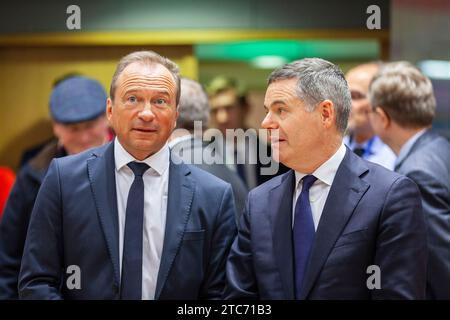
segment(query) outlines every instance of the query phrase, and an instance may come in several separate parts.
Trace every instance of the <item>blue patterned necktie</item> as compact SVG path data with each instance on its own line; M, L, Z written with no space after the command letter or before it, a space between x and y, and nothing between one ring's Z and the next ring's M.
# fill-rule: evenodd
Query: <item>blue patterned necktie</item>
M121 285L121 299L128 300L138 300L142 299L142 256L143 234L144 197L144 191L143 174L150 168L146 163L130 162L127 166L133 171L135 178L130 188L127 201L125 226L123 248Z
M304 282L304 278L307 265L311 249L314 239L315 231L312 213L309 198L309 190L312 185L317 179L317 178L311 175L307 175L302 179L303 181L302 190L297 200L295 208L295 213L293 233L294 249L295 277L295 288L296 298L299 299L302 286Z

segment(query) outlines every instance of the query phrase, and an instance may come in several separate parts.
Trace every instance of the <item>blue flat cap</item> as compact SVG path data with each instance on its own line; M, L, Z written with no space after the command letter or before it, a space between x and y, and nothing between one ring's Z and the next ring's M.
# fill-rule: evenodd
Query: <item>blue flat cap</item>
M105 113L107 96L103 87L98 81L80 76L74 76L62 81L55 86L50 97L50 112L52 117L56 122L63 123L75 123L92 120Z

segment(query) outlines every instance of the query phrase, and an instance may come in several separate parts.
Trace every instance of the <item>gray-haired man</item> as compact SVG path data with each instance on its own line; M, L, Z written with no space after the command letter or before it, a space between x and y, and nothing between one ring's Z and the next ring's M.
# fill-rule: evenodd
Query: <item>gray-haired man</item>
M239 227L238 235L232 247L227 265L228 285L225 298L298 299L419 299L424 297L427 259L426 233L417 186L409 179L360 158L342 144L342 140L346 127L351 104L349 89L342 73L338 67L325 60L314 58L295 61L274 71L269 78L264 104L267 114L261 125L270 131L272 146L279 155L280 161L292 170L250 191L245 211Z
M181 78L181 90L180 101L178 107L179 116L178 116L176 129L172 134L169 140L169 145L172 151L186 162L191 163L231 184L236 204L236 221L238 221L245 205L245 200L248 192L247 188L236 173L229 169L225 164L225 158L222 156L215 159L204 159L210 155L207 151L209 145L203 142L201 136L194 136L194 126L196 121L202 130L207 129L209 119L210 109L207 94L199 83L193 80L185 78Z

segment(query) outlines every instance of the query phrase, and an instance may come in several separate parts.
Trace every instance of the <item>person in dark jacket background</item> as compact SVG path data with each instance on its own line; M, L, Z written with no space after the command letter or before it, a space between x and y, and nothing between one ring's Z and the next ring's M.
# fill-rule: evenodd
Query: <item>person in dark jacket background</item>
M415 67L407 62L393 62L385 65L375 77L371 83L369 92L373 108L371 119L375 131L380 137L397 155L395 166L395 171L408 177L418 185L421 195L422 204L428 232L427 299L433 299L446 300L450 299L450 151L450 143L431 129L432 122L435 115L436 102L431 81Z
M19 172L5 208L3 217L0 226L0 299L18 299L18 278L25 240L32 210L38 191L52 159L78 153L87 149L101 145L108 140L108 126L105 114L106 102L106 92L98 81L80 76L69 76L56 83L51 94L49 106L51 117L53 121L53 130L56 138L47 143L34 157L29 160Z
M206 171L231 184L235 200L236 208L236 223L238 223L240 215L244 208L248 190L244 183L241 180L237 173L228 168L226 164L223 155L219 156L220 163L216 163L213 159L207 159L209 145L203 141L201 136L196 136L195 127L195 122L199 123L202 130L206 130L208 125L210 108L207 94L199 83L191 79L181 78L181 91L180 100L178 108L179 115L176 130L171 134L169 145L173 153L174 152L187 163L191 163Z

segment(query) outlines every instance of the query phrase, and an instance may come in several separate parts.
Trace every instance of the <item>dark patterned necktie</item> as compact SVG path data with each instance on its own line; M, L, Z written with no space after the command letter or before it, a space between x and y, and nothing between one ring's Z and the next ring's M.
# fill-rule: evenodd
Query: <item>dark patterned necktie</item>
M143 235L144 196L144 191L143 174L150 168L146 163L131 162L127 165L133 172L135 177L128 194L123 247L122 267L121 288L121 299L128 300L138 300L142 299L142 257Z

